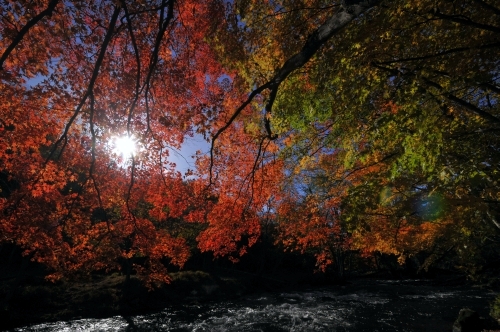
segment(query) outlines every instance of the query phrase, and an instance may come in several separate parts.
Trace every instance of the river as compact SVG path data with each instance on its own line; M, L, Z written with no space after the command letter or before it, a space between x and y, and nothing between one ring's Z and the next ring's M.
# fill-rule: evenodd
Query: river
M290 292L279 292L250 296L234 301L218 302L198 304L194 302L188 305L173 305L160 312L137 316L117 316L105 319L83 319L42 324L11 330L18 332L108 331L232 331L242 332L259 331L267 332L274 331L449 331L461 308L468 307L479 312L481 316L487 316L489 303L496 295L493 291L467 286L437 285L430 281L407 280L403 281L390 281L359 280L345 286L333 286L321 288L313 288Z

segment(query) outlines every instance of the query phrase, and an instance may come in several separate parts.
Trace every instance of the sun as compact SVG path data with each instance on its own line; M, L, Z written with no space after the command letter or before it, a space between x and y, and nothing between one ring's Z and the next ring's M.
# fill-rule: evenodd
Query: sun
M117 154L118 155L122 155L123 158L126 159L130 158L136 154L137 149L136 145L136 141L133 135L127 136L129 135L124 135L119 137L115 137L113 140L113 153Z

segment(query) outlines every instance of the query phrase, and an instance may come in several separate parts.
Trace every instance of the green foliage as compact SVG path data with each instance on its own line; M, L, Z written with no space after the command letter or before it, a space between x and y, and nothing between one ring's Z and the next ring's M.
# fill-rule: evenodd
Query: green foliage
M498 320L500 320L500 296L497 296L491 305L490 310L490 315L494 318Z
M399 254L426 249L438 258L449 249L456 254L456 264L471 273L483 264L484 242L488 233L500 231L495 225L498 218L499 149L498 122L500 118L498 50L497 28L498 17L476 1L464 0L458 7L447 1L402 1L388 3L374 9L352 23L321 49L304 69L293 73L281 86L273 108L272 121L273 130L283 136L290 135L290 143L280 153L301 183L319 185L326 201L340 194L342 217L352 233L392 232L385 243L379 242L379 250L399 250ZM429 232L429 236L414 240L426 242L420 246L399 240L403 230L409 234L414 230ZM306 21L300 10L287 3L281 12L294 11L295 24ZM333 162L322 166L317 164L322 155L330 156ZM252 14L246 10L246 22L252 23ZM285 31L284 22L280 22L281 31Z

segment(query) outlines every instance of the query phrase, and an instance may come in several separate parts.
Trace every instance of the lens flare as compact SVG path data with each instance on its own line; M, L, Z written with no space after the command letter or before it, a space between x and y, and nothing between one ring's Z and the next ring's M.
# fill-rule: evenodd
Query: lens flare
M418 201L416 206L418 213L423 219L431 221L435 220L441 217L445 211L445 200L443 196L439 194L433 193L435 194L422 198Z
M131 158L131 157L135 155L137 148L136 140L135 139L133 135L127 136L129 135L123 135L125 136L115 137L113 141L113 153L120 155L125 159Z

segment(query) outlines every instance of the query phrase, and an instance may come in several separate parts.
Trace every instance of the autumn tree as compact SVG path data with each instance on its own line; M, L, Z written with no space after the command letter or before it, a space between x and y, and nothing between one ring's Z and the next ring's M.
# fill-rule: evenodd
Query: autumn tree
M316 1L273 2L237 1L234 7L244 23L235 24L234 42L241 46L223 53L229 56L228 65L232 64L263 99L259 104L265 111L262 129L282 144L281 156L289 166L288 173L300 175L296 167L305 169L325 156L334 158L326 175L328 186L342 200L340 212L362 250L396 254L403 260L419 251L428 251L430 262L451 250L463 258L485 244L498 253L498 135L499 112L498 63L498 7L492 1L348 1L336 3ZM334 22L346 22L332 29Z
M241 98L232 76L216 61L213 48L206 42L224 19L223 4L215 1L203 5L195 1L6 1L0 7L2 104L0 112L0 168L2 173L1 224L2 242L15 242L36 260L45 264L54 272L50 277L54 279L68 273L120 268L120 262L148 277L150 281L168 281L163 259L182 267L190 254L184 240L165 226L169 218L181 218L186 222L205 222L215 203L213 190L201 179L188 184L169 159L169 151L179 148L185 137L196 133L209 137L212 129L227 121L227 109ZM124 137L137 148L132 155L119 156L115 142ZM143 258L141 265L132 266L138 256ZM240 229L231 229L235 238Z
M168 226L168 220L205 223L197 241L202 250L237 259L260 235L259 217L272 197L286 224L282 238L292 235L297 243L321 243L320 232L302 232L299 228L316 223L327 228L338 223L322 220L333 213L360 251L394 253L403 258L425 249L437 257L449 248L458 253L485 241L497 242L498 222L498 129L499 121L498 52L498 5L488 0L433 1L317 0L269 2L248 0L199 2L190 0L120 1L4 1L0 6L0 99L0 178L1 242L15 242L54 271L53 278L77 271L130 267L154 281L168 281L164 258L181 267L190 254L184 238ZM182 175L169 158L172 149L178 149L187 136L202 135L210 145L209 153L196 155L197 170ZM137 146L134 153L120 157L115 146L123 138ZM301 183L314 184L315 195L289 195ZM325 264L335 260L325 256Z

